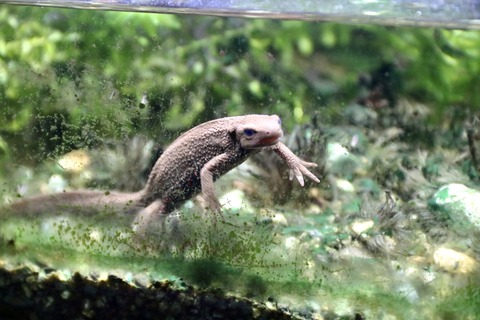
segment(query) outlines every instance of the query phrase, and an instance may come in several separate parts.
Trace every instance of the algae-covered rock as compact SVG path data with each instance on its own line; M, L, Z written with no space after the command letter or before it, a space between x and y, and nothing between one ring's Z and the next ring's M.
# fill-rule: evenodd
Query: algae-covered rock
M455 224L457 226L462 228L480 230L480 191L469 188L462 184L450 184L442 187L437 191L429 202L430 207L435 210L446 214Z
M358 156L353 154L345 147L341 144L336 142L332 142L327 144L327 156L326 165L327 171L331 174L338 175L348 179L352 177L355 171L359 166L361 162Z

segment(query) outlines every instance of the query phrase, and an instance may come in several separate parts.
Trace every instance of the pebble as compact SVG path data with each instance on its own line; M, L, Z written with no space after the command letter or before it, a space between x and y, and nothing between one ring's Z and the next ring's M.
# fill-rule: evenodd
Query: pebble
M480 202L477 200L480 199L480 191L469 188L462 184L453 183L443 186L437 191L429 202L430 207L436 211L445 212L449 218L455 222L454 226L462 235L467 230L480 230Z
M351 230L357 235L359 235L366 232L372 228L373 228L374 224L374 221L372 220L360 220L353 222L350 226Z
M478 269L478 263L474 259L467 255L445 247L441 247L436 249L433 255L434 263L439 267L448 272L456 274L468 274L477 269Z

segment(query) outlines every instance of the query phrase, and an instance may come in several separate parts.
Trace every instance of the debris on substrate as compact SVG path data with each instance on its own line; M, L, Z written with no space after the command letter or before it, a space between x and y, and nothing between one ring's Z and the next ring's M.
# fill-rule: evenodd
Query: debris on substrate
M135 318L148 319L300 319L304 318L293 314L287 310L276 309L269 305L238 297L228 295L218 290L200 290L185 284L181 287L171 281L152 282L148 284L143 283L131 283L113 275L101 280L75 273L69 280L62 279L55 270L48 268L43 271L48 275L42 278L39 273L26 266L11 269L3 265L0 269L0 319L131 319Z

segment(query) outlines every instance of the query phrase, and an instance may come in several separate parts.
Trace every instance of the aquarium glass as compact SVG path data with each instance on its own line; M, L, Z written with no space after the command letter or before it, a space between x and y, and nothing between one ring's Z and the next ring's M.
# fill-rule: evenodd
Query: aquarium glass
M157 11L147 6L167 3L125 2L123 7L102 8L108 1L100 1L95 11L84 5L63 3L61 7L0 5L0 318L112 317L129 319L135 316L210 319L477 319L480 311L480 33L474 30L479 5L474 1L455 7L448 1L438 3L437 10L421 2L362 2L362 18L346 9L349 1L328 2L327 14L344 13L327 19L306 4L294 8L262 7L263 15L249 7L217 8L215 1L195 12L197 2L182 1ZM287 162L270 149L257 153L214 181L222 212L213 212L201 194L189 198L167 214L157 214L140 233L134 219L146 205L137 201L158 158L169 149L175 156L163 165L173 174L158 185L177 185L186 158L195 160L209 143L218 143L212 131L224 130L233 141L237 138L230 127L203 127L187 153L180 153L178 145L167 147L185 131L213 119L253 114L279 115L283 132L281 142L301 159L318 165L308 168L321 182L304 174L304 182L290 176ZM412 22L398 16L395 10L407 3ZM262 121L242 131L247 136L267 125ZM126 200L121 207L111 204L115 196ZM454 13L450 17L436 15L443 10ZM154 211L163 212L166 199ZM152 201L162 196L149 191ZM174 8L190 4L189 11Z

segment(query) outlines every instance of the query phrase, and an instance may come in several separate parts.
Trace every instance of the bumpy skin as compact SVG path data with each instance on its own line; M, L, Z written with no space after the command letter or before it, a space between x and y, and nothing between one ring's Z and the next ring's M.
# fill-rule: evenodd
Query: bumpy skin
M123 214L136 214L133 225L134 230L141 234L157 216L170 213L187 200L200 192L208 207L217 214L221 208L214 191L214 181L219 177L243 162L250 156L266 148L274 151L287 162L290 169L290 180L295 176L303 187L303 174L315 182L320 182L306 167L316 167L316 164L301 160L279 141L283 134L279 117L275 115L246 115L235 117L227 117L207 122L193 128L183 134L172 143L159 158L154 166L144 189L135 193L105 193L97 191L88 191L68 192L30 198L13 204L9 210L14 213L33 214L44 212L79 212L89 214L107 211Z

